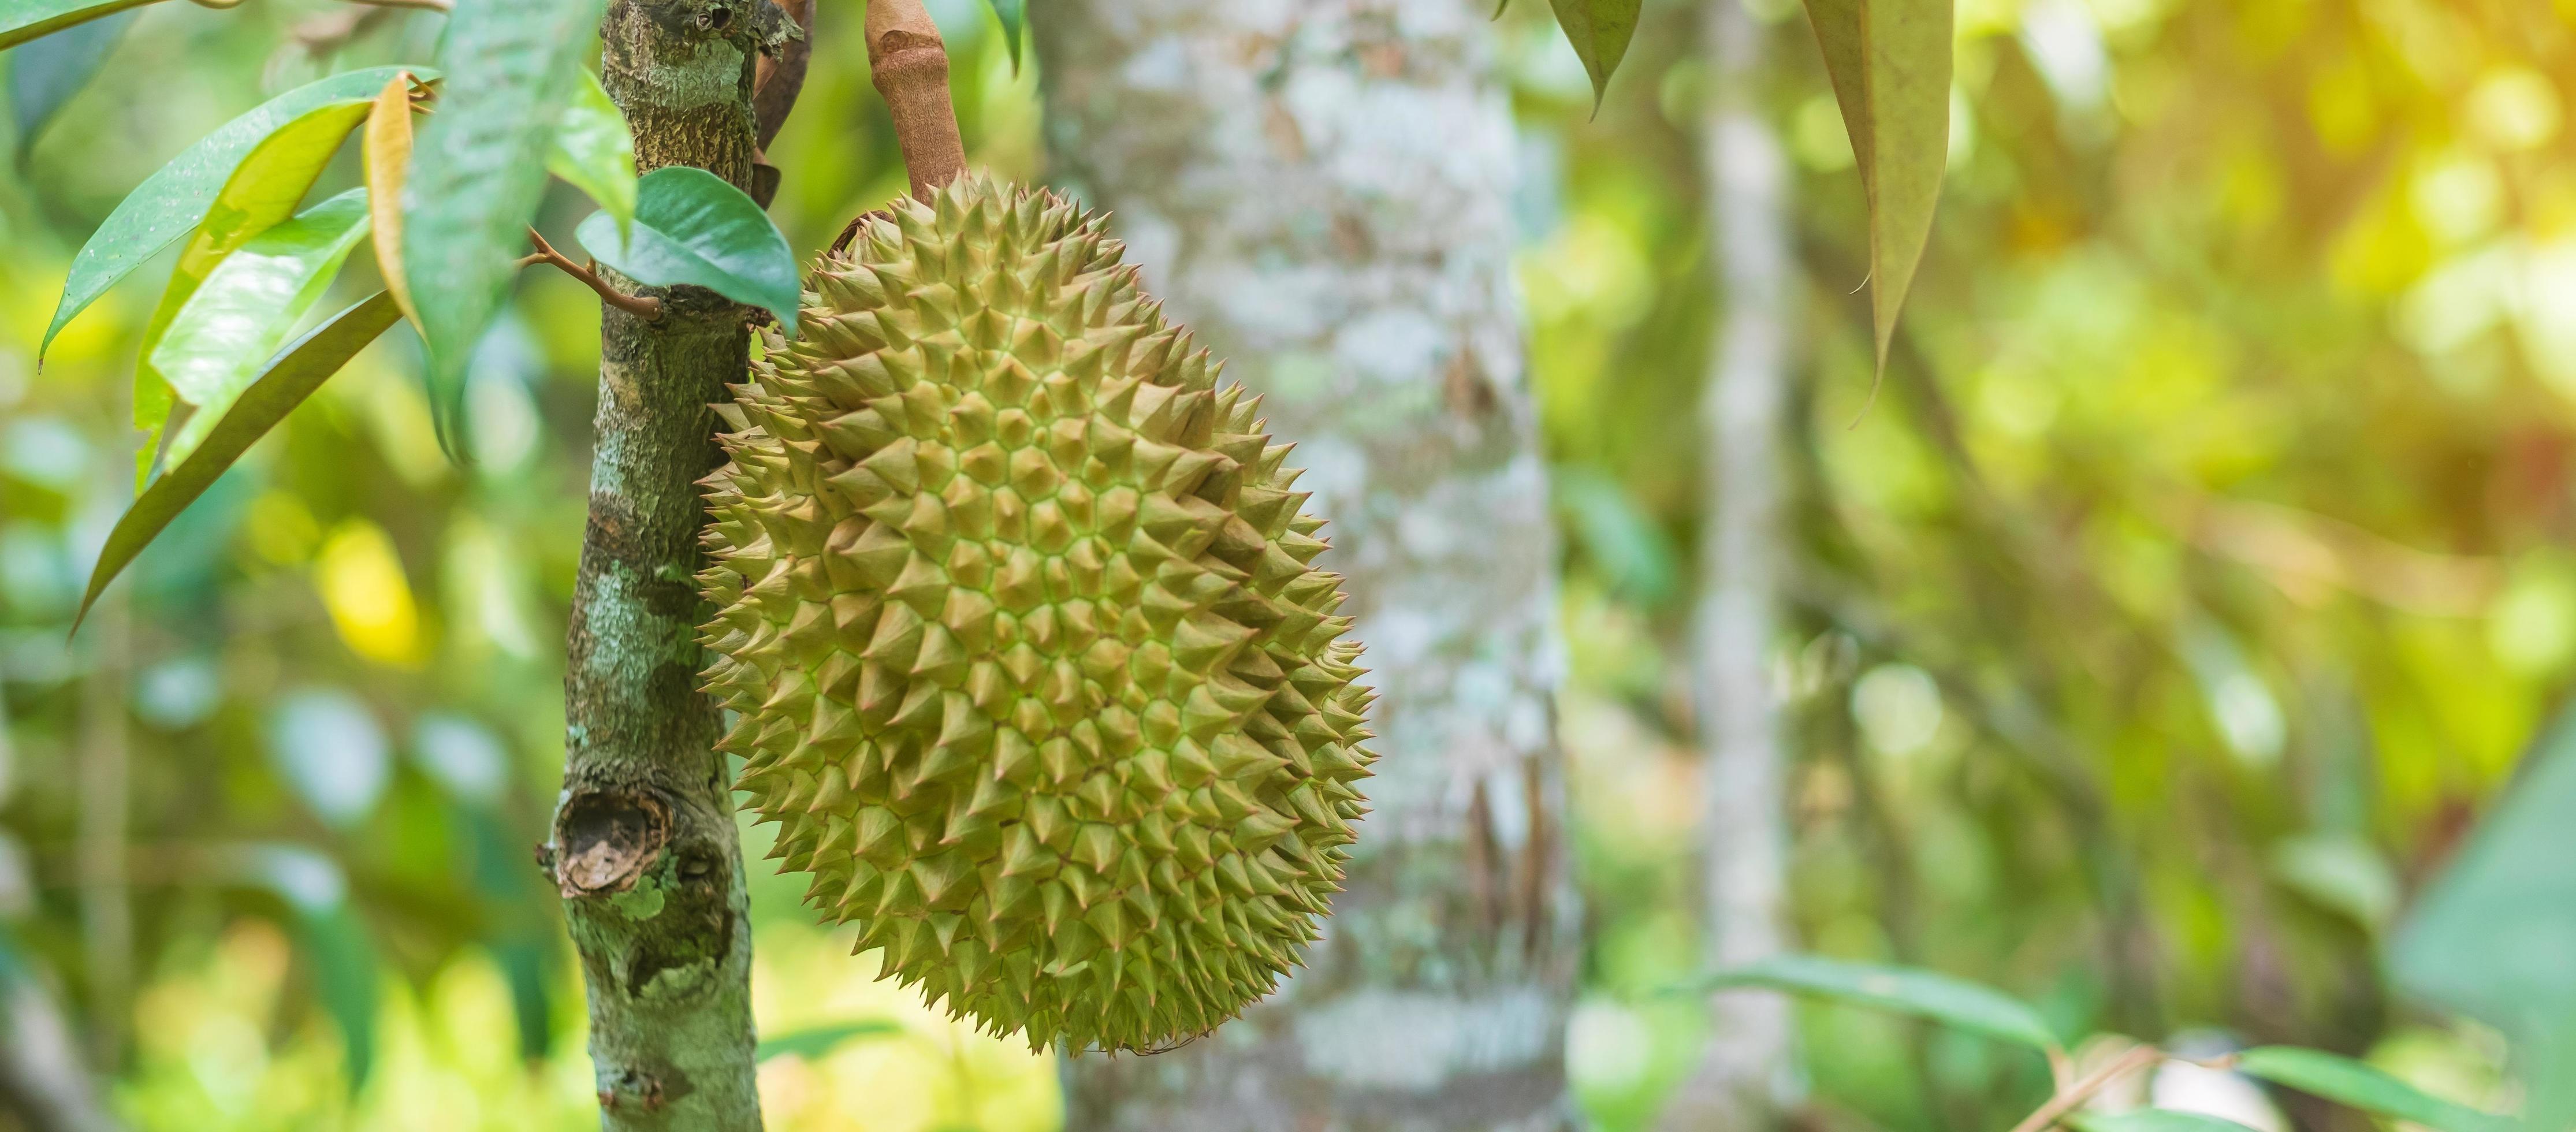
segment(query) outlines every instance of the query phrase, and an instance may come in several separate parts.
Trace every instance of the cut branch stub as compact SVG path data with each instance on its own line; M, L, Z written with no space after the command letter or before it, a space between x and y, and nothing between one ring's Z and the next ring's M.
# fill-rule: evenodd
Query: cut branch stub
M949 92L949 60L942 38L920 0L870 0L865 27L874 85L888 104L909 176L912 196L926 200L932 191L959 177L965 169L965 155Z
M565 802L557 818L555 833L554 873L561 895L567 899L629 891L658 860L670 836L669 810L658 800L644 794L613 791L580 792Z

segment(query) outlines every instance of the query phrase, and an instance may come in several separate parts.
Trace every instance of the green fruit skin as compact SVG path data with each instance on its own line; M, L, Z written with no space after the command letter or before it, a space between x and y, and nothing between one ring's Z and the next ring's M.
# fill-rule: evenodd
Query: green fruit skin
M1341 881L1374 754L1338 577L1310 565L1326 546L1249 399L1146 297L1101 220L1056 197L969 178L865 221L847 253L827 255L810 276L798 342L772 339L725 415L730 463L709 477L711 566L698 579L718 613L705 630L708 690L739 716L722 747L747 759L737 787L779 832L775 857L812 877L807 902L860 930L857 949L882 948L884 969L995 1034L1023 1033L1034 1048L1153 1050L1203 1035L1272 990L1301 958Z

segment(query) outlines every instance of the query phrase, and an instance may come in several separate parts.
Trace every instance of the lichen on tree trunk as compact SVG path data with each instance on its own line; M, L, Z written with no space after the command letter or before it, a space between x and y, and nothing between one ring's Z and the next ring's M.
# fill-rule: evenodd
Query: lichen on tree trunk
M1555 544L1510 274L1514 131L1488 43L1490 4L1471 0L1059 0L1030 8L1046 80L1049 141L1060 181L1112 215L1151 289L1258 393L1275 434L1291 441L1336 548L1321 564L1345 573L1376 687L1379 764L1349 879L1307 964L1275 998L1192 1045L1155 1057L1078 1056L1067 1065L1068 1129L1533 1130L1568 1126L1561 1047L1579 923L1566 873L1559 758L1553 734Z
M701 289L647 289L663 299L662 315L651 323L613 307L603 312L601 380L588 522L572 613L567 665L567 774L548 850L589 990L593 1054L604 1128L741 1132L760 1128L749 993L750 939L744 872L714 703L698 691L700 597L695 583L704 506L696 481L721 462L711 407L746 371L745 309ZM604 19L603 81L633 126L639 166L697 165L747 189L753 167L753 0L616 0Z

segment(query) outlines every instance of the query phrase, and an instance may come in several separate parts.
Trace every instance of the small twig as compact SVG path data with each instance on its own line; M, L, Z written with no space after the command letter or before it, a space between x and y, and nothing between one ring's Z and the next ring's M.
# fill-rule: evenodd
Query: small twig
M2043 1132L2124 1074L2165 1060L2167 1056L2162 1050L2151 1046L2141 1046L2120 1057L2089 1076L2065 1088L2013 1128L2012 1132Z
M590 287L606 302L648 321L658 320L662 316L663 306L661 300L655 297L629 295L615 289L595 272L595 259L588 265L576 264L552 247L532 226L528 234L537 251L516 261L522 267L542 263L550 264Z

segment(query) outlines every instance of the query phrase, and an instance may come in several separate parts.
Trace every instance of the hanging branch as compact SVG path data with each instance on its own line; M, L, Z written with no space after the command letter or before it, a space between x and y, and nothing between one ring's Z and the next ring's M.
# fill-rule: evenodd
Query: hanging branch
M911 194L919 200L961 175L965 168L965 155L950 96L949 83L950 63L942 38L920 0L870 0L865 25L873 82L891 110L899 146L910 176Z

